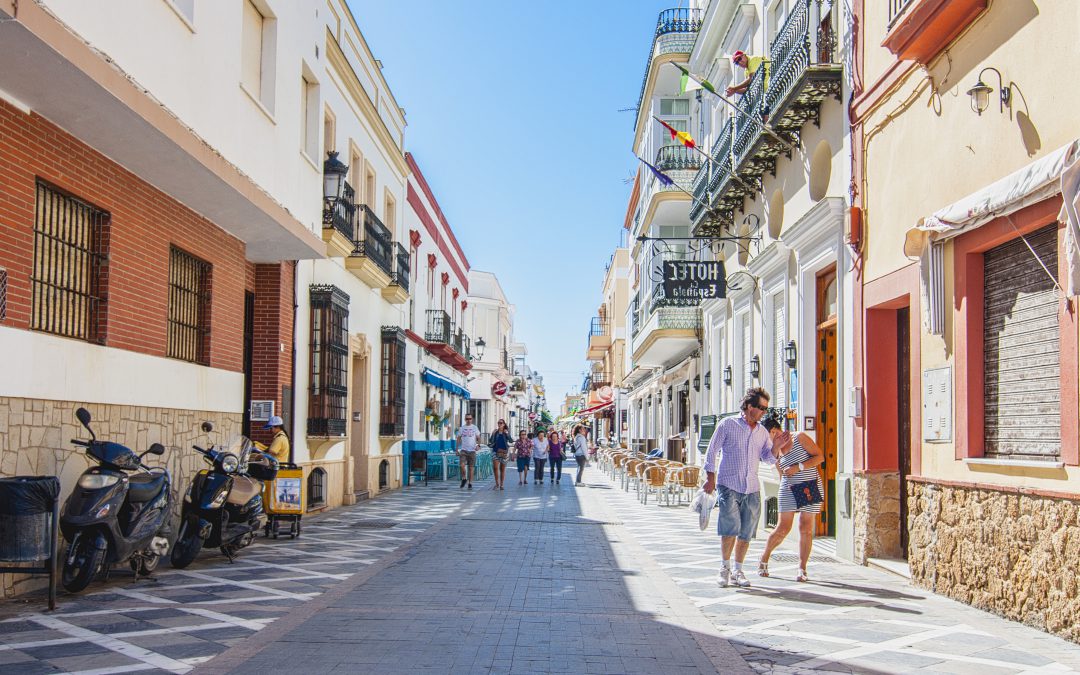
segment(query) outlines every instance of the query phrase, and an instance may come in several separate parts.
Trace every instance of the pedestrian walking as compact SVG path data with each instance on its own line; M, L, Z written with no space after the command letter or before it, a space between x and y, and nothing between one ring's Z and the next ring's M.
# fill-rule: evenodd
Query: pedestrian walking
M564 459L564 448L565 444L557 431L552 431L549 436L549 451L550 473L550 480L556 484L560 484L563 463Z
M549 455L549 442L544 431L539 431L533 441L532 456L534 468L534 484L538 484L542 485L544 481L544 469L545 463Z
M499 419L496 430L491 433L489 441L493 454L493 470L496 490L504 490L506 466L509 456L512 439L505 420Z
M760 423L768 409L769 395L763 388L753 388L748 390L740 405L741 415L726 418L718 424L709 443L704 466L707 476L704 491L709 492L717 491L717 522L718 534L721 538L722 562L717 581L723 588L733 584L742 587L751 585L743 571L743 562L751 540L755 536L760 510L760 487L757 475L759 462L776 463L775 454L786 449L791 442L790 434L782 431L774 440ZM731 564L733 550L735 557L734 570Z
M577 464L577 470L575 486L583 486L583 474L587 461L587 452L588 448L587 441L587 437L585 433L585 429L582 425L578 425L573 431L574 458Z
M823 485L818 467L824 460L824 453L806 433L800 433L795 436L789 449L779 454L777 466L781 476L778 498L779 522L769 538L759 563L758 574L763 577L769 577L768 564L771 553L786 537L792 527L797 512L799 520L799 568L795 581L804 582L808 580L807 565L811 551L816 523L823 504ZM781 434L779 422L767 418L763 423L776 443L776 438Z
M465 424L459 427L457 431L459 463L461 475L461 483L459 487L463 489L466 485L472 490L472 481L475 469L480 433L479 429L473 423L473 418L471 414L465 414Z
M514 445L514 454L519 475L519 485L523 485L526 483L532 451L532 441L529 439L525 430L520 430L518 439Z

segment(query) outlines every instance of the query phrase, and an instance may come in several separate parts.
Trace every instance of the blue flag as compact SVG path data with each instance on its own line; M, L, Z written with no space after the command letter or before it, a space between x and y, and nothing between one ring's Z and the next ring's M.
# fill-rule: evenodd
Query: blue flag
M639 160L647 166L664 187L674 185L673 179L668 176L651 164L643 159L639 158Z

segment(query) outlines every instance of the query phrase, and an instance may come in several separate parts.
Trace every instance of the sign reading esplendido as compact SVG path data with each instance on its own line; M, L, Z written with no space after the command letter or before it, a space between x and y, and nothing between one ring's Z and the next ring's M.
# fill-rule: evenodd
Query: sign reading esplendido
M723 261L664 261L663 266L664 275L663 282L665 297L673 299L709 299L726 297L726 283Z

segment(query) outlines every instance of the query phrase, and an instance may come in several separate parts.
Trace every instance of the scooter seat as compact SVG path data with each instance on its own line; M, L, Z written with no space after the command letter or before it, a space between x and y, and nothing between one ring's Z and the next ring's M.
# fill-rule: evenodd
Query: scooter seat
M167 483L167 477L165 473L155 473L151 474L134 474L129 477L129 482L128 501L141 503L150 501L159 495Z

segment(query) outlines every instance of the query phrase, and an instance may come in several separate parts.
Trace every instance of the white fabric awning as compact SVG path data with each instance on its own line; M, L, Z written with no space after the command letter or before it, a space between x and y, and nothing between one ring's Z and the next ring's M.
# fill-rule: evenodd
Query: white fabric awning
M904 252L910 259L920 258L923 306L923 323L930 334L941 334L944 329L944 272L940 245L946 240L977 228L997 218L1008 215L1058 194L1063 194L1064 206L1058 219L1066 225L1065 243L1069 282L1068 295L1080 293L1080 225L1077 215L1080 210L1080 141L1075 140L1061 148L980 190L921 219L917 225L905 234Z

